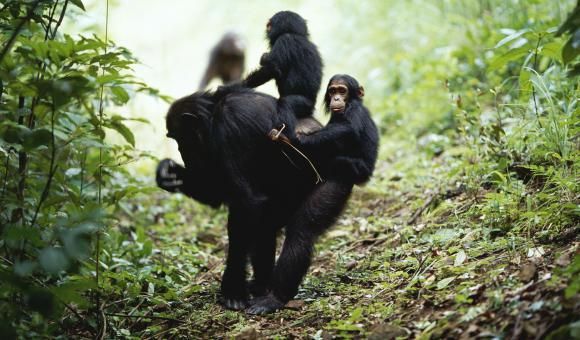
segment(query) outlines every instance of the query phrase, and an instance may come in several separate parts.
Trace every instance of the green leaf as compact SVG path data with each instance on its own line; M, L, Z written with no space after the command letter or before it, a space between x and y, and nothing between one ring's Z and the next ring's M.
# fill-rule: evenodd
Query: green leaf
M119 116L114 116L109 123L108 126L109 127L113 129L123 136L126 141L134 147L135 145L135 138L132 132L127 126L122 123L123 118Z
M77 7L83 10L84 11L86 11L85 7L84 6L84 5L81 0L70 0L71 3Z
M18 276L23 277L27 277L33 274L34 270L36 269L38 265L36 262L26 260L24 261L19 261L15 262L14 267L14 273Z
M26 241L33 245L40 248L43 244L40 233L40 231L38 228L30 227L23 227L19 225L13 225L8 225L4 231L2 238L7 241L15 242Z
M539 54L553 59L556 60L561 63L563 62L562 57L562 49L563 47L561 42L557 41L553 41L541 47L540 51L539 49Z
M526 69L525 67L521 69L519 77L519 91L520 89L519 97L522 102L528 102L530 97L532 93L533 88L532 87L533 85L530 78L531 74L531 72L527 67Z
M514 40L529 31L529 29L522 29L524 30L517 31L501 40L494 46L494 48L498 48L504 45L509 42Z
M442 280L437 283L437 289L440 290L441 290L447 287L456 277L449 277Z
M128 102L130 98L128 93L127 92L123 87L119 86L113 86L112 88L111 86L111 91L114 96L115 103L119 105L120 105L124 104Z
M1 138L8 143L15 144L22 144L32 132L31 130L26 127L10 122L9 123L0 127L0 138Z
M52 134L49 130L42 128L35 130L24 139L23 145L26 150L31 150L43 145L48 146L48 145L52 139Z
M53 292L59 299L59 300L67 303L72 302L78 305L84 306L88 304L87 299L80 294L90 289L96 288L95 282L90 278L81 278L83 279L67 282L60 286L51 288L51 292Z
M41 267L48 273L53 274L57 274L65 270L69 267L69 260L63 250L60 248L49 247L44 249L40 251L39 258L39 262Z
M86 222L75 228L66 229L61 232L61 236L66 254L72 258L79 260L85 260L91 255L91 243L92 235L98 230L97 226L90 222Z
M530 50L528 46L524 46L517 48L513 49L504 54L497 57L493 58L488 68L491 72L497 70L501 67L505 66L509 62L517 60L530 53Z
M575 59L580 53L580 47L579 45L574 43L574 39L570 38L564 46L562 50L562 58L563 62L565 65L569 63ZM580 30L577 31L578 35L580 35Z
M463 249L459 251L458 252L455 257L454 266L459 267L457 266L461 266L464 263L467 258L467 256L464 250Z

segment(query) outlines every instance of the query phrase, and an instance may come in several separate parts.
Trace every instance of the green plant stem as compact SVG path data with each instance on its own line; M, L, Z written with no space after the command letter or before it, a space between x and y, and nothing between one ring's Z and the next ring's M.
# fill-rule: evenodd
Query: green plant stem
M95 270L96 288L96 300L97 322L99 326L99 333L96 338L103 339L106 334L106 321L104 312L102 311L102 307L100 301L100 290L99 286L100 272L100 231L97 231L96 240L96 266ZM99 166L98 171L99 175L98 186L98 204L102 204L102 189L103 167L103 148L99 146ZM99 128L102 132L103 120L103 113L104 105L103 107L104 95L104 85L101 84L99 106ZM106 0L105 31L105 55L107 52L109 17L109 0ZM104 76L105 72L103 67L102 73Z
M539 114L537 104L535 87L532 83L532 95L534 106L534 110L536 118L538 125L542 130L543 128L539 118ZM534 52L534 58L533 68L537 73L537 58L539 45L543 36L540 35L537 42Z
M58 169L58 165L55 164L56 160L56 138L54 133L55 131L55 118L56 110L54 102L54 98L53 100L51 116L51 133L52 137L51 142L51 155L49 169L48 177L42 193L38 203L33 217L30 223L30 227L34 226L43 203L49 195L51 184L57 169Z
M54 4L49 13L48 20L45 31L45 35L44 40L47 41L49 37L50 32L50 28L52 24L55 12L59 2L59 0L56 0Z
M9 150L6 155L5 172L3 181L2 192L0 196L0 202L4 200L4 196L5 194L8 181L9 164L10 156L10 150Z
M64 18L67 8L69 1L70 0L65 0L64 4L62 9L58 20L55 27L54 28L52 34L50 38L52 40L54 40L56 36L58 28L60 27L64 19Z
M26 152L22 151L19 151L18 156L18 173L19 179L16 194L17 199L19 203L19 208L15 210L12 216L12 222L14 223L21 219L24 220L24 193L26 181L26 172L28 160L28 156ZM23 96L19 96L18 101L18 112L19 116L18 121L19 126L24 124L24 116L21 114L24 109L25 99Z

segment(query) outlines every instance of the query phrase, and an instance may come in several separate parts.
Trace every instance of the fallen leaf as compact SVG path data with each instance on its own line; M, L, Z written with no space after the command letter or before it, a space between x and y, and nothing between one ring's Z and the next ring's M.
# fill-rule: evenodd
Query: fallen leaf
M236 339L243 340L255 340L263 338L261 335L255 328L251 327L247 327L243 329L242 330L239 334L235 336Z
M429 286L435 281L436 277L435 275L429 275L425 280L423 283L423 287L427 287Z
M527 263L529 264L524 264L521 268L519 273L519 277L522 282L526 282L526 283L530 281L536 276L537 268L535 264L533 263Z
M346 236L350 236L352 234L348 231L344 230L334 230L328 233L328 235L329 238L337 238Z
M449 277L442 280L437 283L437 289L440 290L445 288L457 277Z
M385 340L394 339L398 337L406 337L409 335L404 329L400 327L395 325L385 324L378 324L372 328L371 333L368 337L368 339L377 340Z
M467 256L464 250L460 250L456 255L455 257L454 266L459 266L463 264L467 258Z
M347 270L351 270L355 268L357 265L357 261L353 260L346 264L346 268Z
M545 253L543 247L537 247L533 248L529 248L528 250L527 257L530 258L541 258Z
M305 305L305 304L304 300L292 300L288 302L285 307L289 309L295 310L299 310L303 308Z
M564 253L557 258L555 262L558 266L565 267L569 265L571 261L570 260L570 254L568 253Z

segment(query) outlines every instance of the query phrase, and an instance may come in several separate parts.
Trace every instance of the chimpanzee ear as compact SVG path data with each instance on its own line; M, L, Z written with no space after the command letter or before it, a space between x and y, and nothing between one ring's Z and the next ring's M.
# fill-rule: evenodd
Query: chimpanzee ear
M361 85L358 89L358 90L357 94L359 98L363 98L364 96L364 87L362 86Z

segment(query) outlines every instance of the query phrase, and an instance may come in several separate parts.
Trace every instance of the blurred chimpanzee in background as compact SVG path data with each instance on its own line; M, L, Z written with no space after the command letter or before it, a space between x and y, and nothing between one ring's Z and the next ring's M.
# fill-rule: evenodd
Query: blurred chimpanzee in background
M209 62L203 77L199 85L199 90L204 90L209 83L213 78L218 77L225 84L240 80L244 71L245 55L245 43L241 36L234 32L227 32L211 51Z

